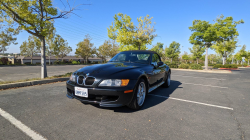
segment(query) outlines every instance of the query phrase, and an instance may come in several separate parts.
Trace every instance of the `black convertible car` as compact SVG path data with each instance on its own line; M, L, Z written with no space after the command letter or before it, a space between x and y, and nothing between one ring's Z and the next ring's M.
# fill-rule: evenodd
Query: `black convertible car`
M104 107L119 107L125 105L133 109L140 109L143 105L148 93L160 86L166 87L170 87L170 77L171 71L169 67L161 61L161 59L157 53L152 51L125 51L119 53L112 58L108 63L104 64L98 64L84 67L78 70L72 74L70 78L67 82L67 97L72 99L74 98L84 103L97 104Z

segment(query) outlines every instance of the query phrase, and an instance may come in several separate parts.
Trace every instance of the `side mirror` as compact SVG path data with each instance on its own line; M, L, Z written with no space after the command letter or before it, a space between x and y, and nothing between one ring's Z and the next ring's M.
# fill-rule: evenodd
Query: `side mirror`
M164 63L161 61L157 63L158 66L162 66Z

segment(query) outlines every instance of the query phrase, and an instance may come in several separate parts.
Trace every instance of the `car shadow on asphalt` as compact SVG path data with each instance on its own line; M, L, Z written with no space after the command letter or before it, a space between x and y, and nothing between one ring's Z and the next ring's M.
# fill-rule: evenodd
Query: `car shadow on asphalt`
M106 107L101 107L98 105L92 105L94 106L101 109L113 110L115 112L126 113L130 113L138 111L141 111L150 108L159 104L167 100L169 98L155 97L157 96L148 95L146 98L145 102L143 106L140 110L133 110L125 106L121 107L114 108ZM166 88L160 87L150 93L150 94L163 96L166 97L170 97L170 95L174 93L174 92L177 88L181 88L183 87L179 87L182 83L178 81L172 80L171 79L171 83L170 87Z

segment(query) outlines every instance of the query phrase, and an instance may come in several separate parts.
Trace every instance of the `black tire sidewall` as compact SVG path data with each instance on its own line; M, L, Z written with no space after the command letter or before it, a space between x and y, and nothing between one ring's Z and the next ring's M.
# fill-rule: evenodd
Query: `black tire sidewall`
M135 88L133 98L131 102L128 106L129 107L133 109L138 110L143 107L144 104L147 96L148 91L146 83L144 79L140 79L136 85ZM139 85L141 82L144 82L146 89L146 91L144 101L142 105L140 106L138 105L137 96L138 89Z

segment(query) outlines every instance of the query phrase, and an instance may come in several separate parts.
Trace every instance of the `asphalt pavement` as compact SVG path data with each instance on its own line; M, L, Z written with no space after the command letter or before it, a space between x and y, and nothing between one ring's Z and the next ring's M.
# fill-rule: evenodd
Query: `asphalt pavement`
M141 110L137 111L131 110L127 107L113 108L102 108L95 105L82 104L81 102L74 99L68 99L66 96L66 84L63 82L0 91L0 139L31 139L31 133L36 138L40 136L45 139L72 139L92 139L96 140L101 139L157 139L161 140L172 139L176 140L183 139L193 140L208 139L250 139L250 119L249 115L250 109L250 69L243 69L239 71L235 71L231 74L221 74L177 71L173 70L171 84L170 88L159 88L152 92L146 98L145 104Z
M14 81L26 79L36 78L40 78L41 72L41 66L9 66L7 67L0 67L0 81ZM52 66L47 66L47 72L48 76L61 75L69 72L73 72L81 68L87 66L85 65L56 65Z

